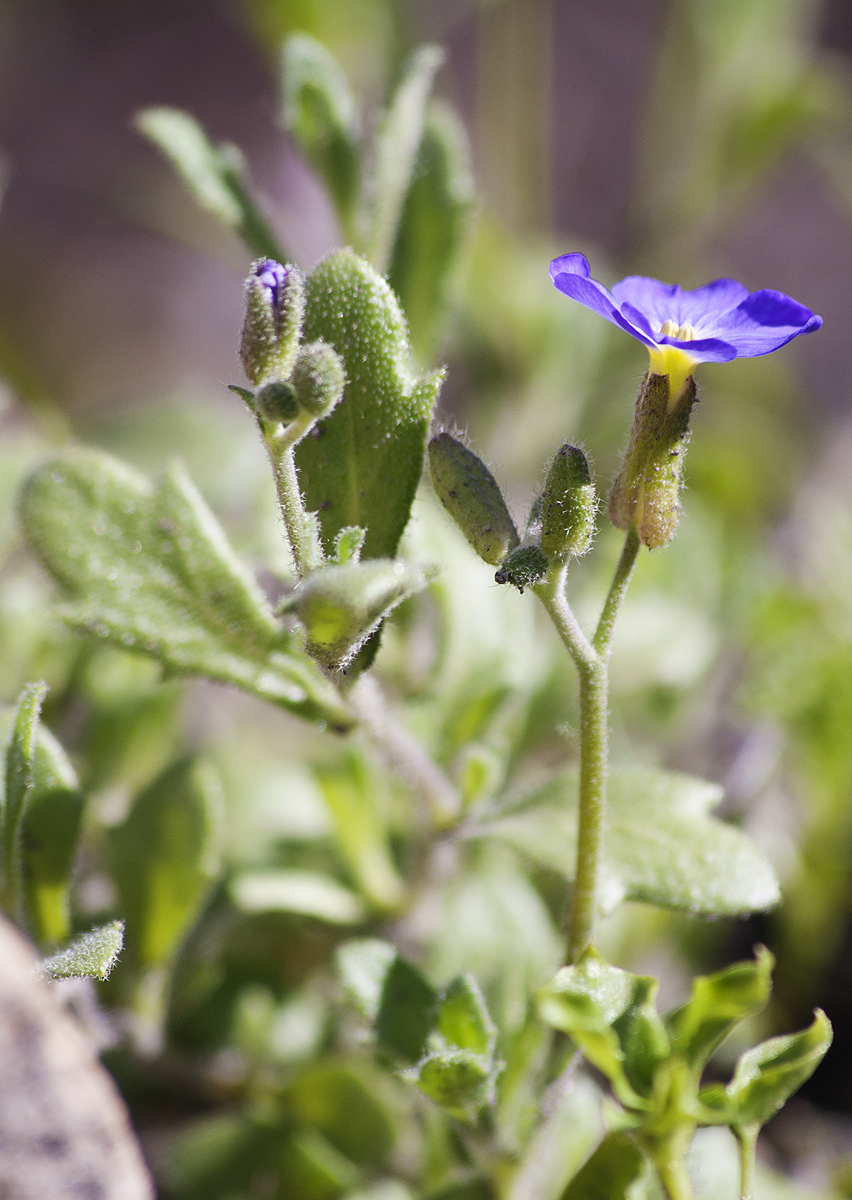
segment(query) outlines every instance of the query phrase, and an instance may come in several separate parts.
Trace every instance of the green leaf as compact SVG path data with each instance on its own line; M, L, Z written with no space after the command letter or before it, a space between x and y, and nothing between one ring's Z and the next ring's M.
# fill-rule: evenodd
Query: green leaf
M410 183L423 133L426 104L432 88L434 77L445 56L438 46L424 45L413 54L402 80L384 117L376 139L374 168L370 182L370 192L373 201L366 256L379 273L384 274L388 268L397 233L403 205Z
M245 163L238 147L225 143L217 146L210 141L200 124L190 115L178 109L163 106L144 109L138 113L134 122L137 130L150 140L170 161L189 188L199 205L237 233L255 255L285 262L288 257L250 196Z
M328 566L313 572L297 588L281 611L295 611L306 630L308 652L320 661L335 668L346 665L385 618L406 599L428 586L428 575L422 568L401 560L373 559L367 562L349 562L344 565Z
M69 932L68 891L78 842L84 803L75 773L61 745L44 726L38 726L34 762L34 785L21 822L20 848L25 922L34 939L40 944L55 945L65 940Z
M558 1200L568 1183L600 1142L604 1132L601 1093L591 1081L577 1072L570 1077L557 1080L545 1094L542 1118L525 1147L507 1194L507 1200Z
M388 275L389 282L400 299L411 329L413 348L422 362L430 358L444 323L471 227L474 195L469 148L463 125L451 108L434 102L428 108L417 158L403 208Z
M296 447L295 456L307 507L318 513L324 543L328 553L341 530L354 524L367 530L361 558L394 558L423 469L428 424L443 376L440 372L416 376L410 368L407 327L398 302L384 279L351 251L342 249L325 258L308 276L304 340L330 343L343 361L347 383L341 403Z
M200 909L219 871L221 800L218 779L207 764L190 760L173 765L135 800L124 823L109 831L109 853L112 875L119 893L122 914L126 919L129 957L138 967L147 968L167 965Z
M652 1002L658 984L649 977L636 976L609 965L593 948L588 948L575 966L563 968L550 986L539 993L539 1013L546 1022L568 1034L590 1062L608 1078L621 1102L632 1108L644 1108L643 1100L632 1085L625 1068L625 1056L621 1038L628 1032L633 1011Z
M617 1132L607 1136L562 1193L561 1200L628 1200L629 1190L640 1179L647 1168L646 1159L629 1133Z
M426 1056L407 1076L431 1099L456 1118L468 1122L474 1122L478 1112L493 1099L493 1074L490 1063L481 1055L467 1050L443 1050Z
M603 908L610 911L627 898L708 915L734 915L769 909L779 901L780 893L773 869L761 853L743 832L710 816L710 811L721 800L721 790L715 785L684 775L645 769L612 770L608 780L609 809L604 869ZM473 831L474 836L498 836L544 865L572 879L576 861L577 775L573 770L552 780L526 799L503 808Z
M725 1038L741 1021L758 1013L765 1007L771 994L771 976L774 958L765 947L758 947L755 962L738 963L712 975L698 977L694 980L690 1000L668 1015L666 1020L674 1052L684 1057L691 1066L701 1068Z
M482 993L473 975L465 974L452 981L444 993L438 1009L437 1031L449 1045L459 1049L471 1051L482 1056L487 1063L492 1062L497 1032L488 1012Z
M22 890L20 836L23 817L35 785L35 761L39 715L48 686L41 682L26 685L18 700L13 719L11 735L5 754L5 772L2 814L2 862L0 866L0 878L4 907L13 920L18 918L23 899Z
M395 1136L391 1118L376 1080L371 1073L342 1062L328 1061L307 1066L287 1090L284 1102L299 1122L317 1128L339 1152L358 1164L375 1166L385 1160L393 1148Z
M726 1122L736 1127L760 1127L776 1115L788 1098L800 1088L820 1063L832 1041L831 1025L823 1013L817 1010L813 1024L807 1029L795 1034L772 1038L747 1051L739 1058L733 1078L727 1088L715 1085L702 1091L699 1095L700 1102L729 1115Z
M352 242L356 232L356 216L360 185L360 155L358 145L358 121L355 102L344 75L336 60L323 45L310 36L300 33L287 38L282 51L283 85L283 125L296 139L305 155L325 185L334 205L345 241Z
M296 1200L336 1200L343 1192L356 1186L360 1179L359 1173L353 1163L337 1150L315 1128L298 1129L286 1139L277 1156L280 1176L280 1195L291 1196Z
M103 980L108 977L119 956L124 940L124 921L115 921L94 929L76 939L65 949L43 960L40 965L42 972L55 979L89 977Z
M21 917L29 933L41 945L54 946L67 939L69 932L68 896L69 879L76 851L83 806L83 799L75 773L63 749L50 732L40 722L37 727L33 765L33 784L21 816L18 845L21 879ZM0 710L0 744L4 759L11 740L16 710ZM4 806L0 788L0 816Z
M292 654L292 639L276 622L259 587L234 554L220 526L182 469L175 464L156 487L117 460L96 451L74 448L61 453L37 469L26 482L21 498L20 517L32 548L68 598L58 611L70 624L101 639L157 658L170 673L197 675L232 684L312 720L326 720L337 728L351 724L334 687L310 660Z
M315 872L298 870L245 871L231 882L230 891L236 906L245 913L283 911L314 917L332 924L346 925L362 923L366 915L365 906L359 897L329 877Z
M380 806L380 780L359 755L353 753L347 755L342 764L317 768L316 777L334 822L336 840L344 860L360 890L373 907L381 911L393 911L399 907L405 896L405 887L393 860L388 832Z
M427 1039L434 1025L438 999L436 992L415 967L397 955L386 975L376 1020L376 1033L379 1041L410 1062L416 1062L423 1054Z
M337 964L347 994L352 1002L368 1020L375 1021L378 1015L384 985L387 975L396 956L396 949L392 944L380 939L371 938L354 940L344 944L337 950Z

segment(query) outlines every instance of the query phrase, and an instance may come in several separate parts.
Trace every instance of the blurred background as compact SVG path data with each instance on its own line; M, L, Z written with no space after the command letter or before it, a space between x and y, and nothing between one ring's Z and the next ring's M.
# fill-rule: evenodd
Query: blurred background
M672 548L644 560L615 645L614 753L689 770L726 786L725 815L746 826L779 870L787 897L780 911L754 921L701 923L648 914L613 921L608 950L626 964L663 972L674 997L687 970L720 966L763 940L780 956L771 1031L801 1026L816 1003L835 1021L836 1047L768 1140L781 1166L845 1159L852 1140L852 610L852 345L849 334L852 228L852 10L846 0L248 0L2 0L0 7L0 314L2 561L0 572L0 686L5 703L38 671L51 680L54 728L85 761L103 821L163 766L177 745L214 747L228 794L248 787L234 765L249 739L287 748L287 719L210 688L153 687L154 676L113 658L95 671L46 617L51 592L14 533L11 498L26 467L67 436L108 448L147 470L178 453L248 559L287 571L252 424L224 386L241 378L236 353L248 252L198 207L167 164L131 125L140 107L171 104L195 114L213 138L239 144L273 230L304 269L341 242L332 206L280 122L280 43L292 31L312 33L340 59L369 124L415 46L436 40L447 52L437 91L457 109L468 132L477 200L465 265L455 283L455 315L421 357L450 365L440 415L466 429L523 511L553 450L569 436L590 449L604 488L615 471L645 359L643 348L552 291L546 267L553 254L582 249L605 283L637 271L693 287L723 274L786 292L825 317L824 329L769 358L702 367L703 396L688 459L684 519ZM546 667L536 641L534 694L512 763L529 774L566 754L552 728L574 715L573 684L562 666ZM320 842L329 832L312 804L270 818L269 783L280 763L257 784L254 821L240 821L240 852L254 858L264 837ZM577 574L580 608L596 603L617 542L603 529L600 553ZM96 877L80 911L108 911ZM126 747L115 739L131 705L136 732ZM475 578L497 605L487 571ZM399 672L389 639L386 673ZM74 688L86 702L62 705Z

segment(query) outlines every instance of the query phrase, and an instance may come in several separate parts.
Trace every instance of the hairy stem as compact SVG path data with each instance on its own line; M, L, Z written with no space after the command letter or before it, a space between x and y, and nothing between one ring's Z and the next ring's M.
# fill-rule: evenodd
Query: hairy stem
M594 648L603 657L607 657L609 653L615 621L622 605L636 562L641 543L637 532L634 526L629 526L620 558L616 568L610 588L603 607L593 641Z
M575 962L594 939L599 900L607 802L608 726L608 660L614 624L633 572L640 544L636 529L630 528L607 596L593 641L589 641L581 629L565 595L566 566L559 566L535 589L578 669L580 694L580 767L577 857L572 902L568 919L567 946L569 962Z
M434 826L439 829L449 828L457 821L460 809L460 800L456 790L422 745L397 719L387 705L375 680L365 675L359 679L350 692L349 700L359 723L389 763L399 774L427 803Z
M269 436L263 436L273 470L280 510L290 542L297 574L301 578L322 564L317 559L315 539L308 525L298 480L294 457L294 444L291 440L286 442Z

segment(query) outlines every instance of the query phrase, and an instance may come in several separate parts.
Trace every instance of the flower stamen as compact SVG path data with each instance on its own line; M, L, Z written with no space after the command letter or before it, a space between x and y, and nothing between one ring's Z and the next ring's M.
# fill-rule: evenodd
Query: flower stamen
M686 324L679 326L672 320L666 320L660 328L660 336L673 338L680 341L690 341L696 339L696 332L693 326Z

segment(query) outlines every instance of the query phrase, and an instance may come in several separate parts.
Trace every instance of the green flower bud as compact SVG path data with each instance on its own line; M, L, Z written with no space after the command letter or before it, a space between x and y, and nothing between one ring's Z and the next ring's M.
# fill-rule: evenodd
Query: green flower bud
M281 381L267 384L259 390L255 398L256 408L261 417L270 424L289 423L298 415L299 408L294 389L290 383Z
M246 376L253 384L286 379L292 371L298 351L305 306L304 281L298 269L292 266L285 267L271 259L260 259L253 264L246 283L246 310L241 339L240 356Z
M316 419L327 416L339 402L343 394L345 383L343 367L339 357L332 347L320 341L304 346L299 350L292 373L291 380L300 409L303 413Z
M524 544L511 551L495 574L495 581L499 584L511 583L522 593L526 587L533 586L541 581L547 573L550 564L547 556L539 546L532 544Z
M496 566L502 562L509 551L519 543L518 533L497 483L485 464L459 441L443 431L430 441L428 451L433 484L437 495L472 547L485 562Z
M682 480L683 460L689 437L689 420L696 398L695 379L688 377L670 412L669 376L650 373L645 378L636 405L633 425L622 468L613 485L608 504L610 518L615 526L624 530L634 525L643 544L652 549L665 545L674 535L680 514L679 493Z
M539 519L541 527L540 542L542 549L549 558L563 561L572 556L584 554L589 548L593 536L596 505L596 497L586 456L580 448L566 443L559 450L550 466L541 500Z
M308 652L324 664L339 668L348 662L385 617L401 602L427 586L429 578L423 568L399 560L375 559L362 563L350 562L346 564L326 567L312 573L301 583L281 611L294 611L306 630Z

